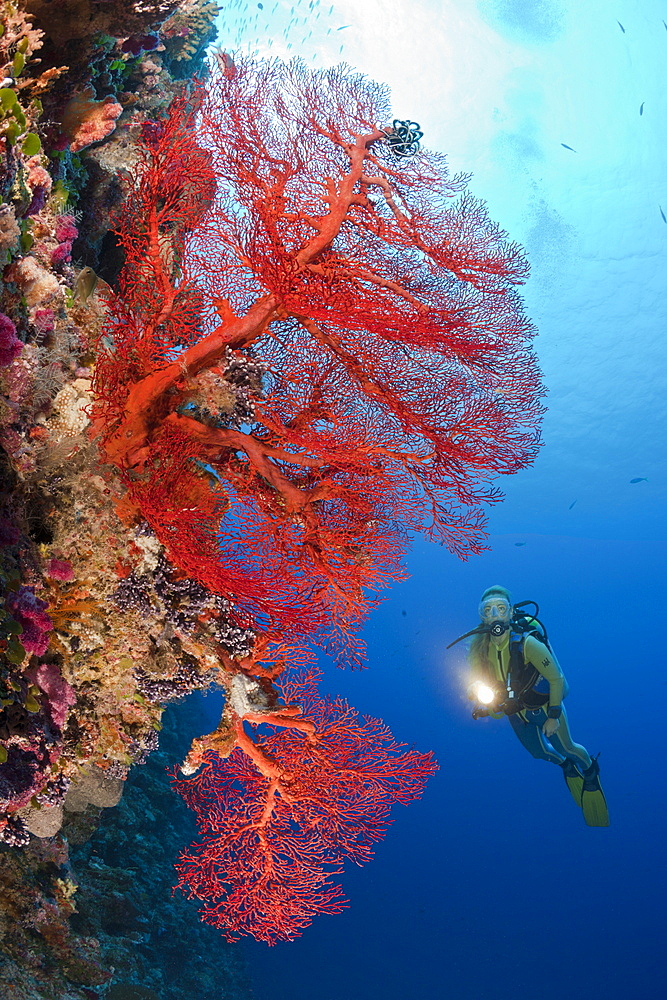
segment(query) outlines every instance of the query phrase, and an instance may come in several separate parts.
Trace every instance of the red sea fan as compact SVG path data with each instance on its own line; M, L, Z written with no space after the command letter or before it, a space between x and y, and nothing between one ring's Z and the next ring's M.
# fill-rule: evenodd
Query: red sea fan
M329 621L317 605L309 604L289 572L289 567L275 558L271 562L257 530L252 508L246 508L237 496L233 512L233 530L227 526L230 503L229 496L222 488L209 486L209 477L196 461L201 452L193 440L167 425L153 443L153 464L149 474L127 481L128 500L139 509L167 552L172 563L211 591L233 599L236 615L245 625L254 619L255 624L269 623L277 616L276 607L280 610L281 625L291 635L323 633Z
M237 719L239 746L225 761L209 750L204 768L195 777L175 780L173 784L196 814L202 840L180 856L178 887L205 904L200 913L204 921L220 929L230 942L246 934L269 944L297 937L317 914L338 914L346 904L337 880L346 858L362 865L372 858L374 844L384 837L395 803L407 804L420 796L426 781L436 768L432 755L420 753L396 742L386 726L374 719L361 717L341 699L321 699L316 690L317 673L313 671L286 679L279 688L285 703L300 705L305 719L314 724L314 735L287 725L261 727L260 741L254 742Z
M196 478L205 463L231 504L212 527L225 552L207 565L205 585L232 598L242 576L247 610L262 624L294 634L296 608L308 608L300 628L322 642L348 642L382 586L404 574L401 561L411 534L422 530L464 558L484 548L483 503L499 500L495 479L530 464L538 448L542 387L530 341L534 333L516 290L528 274L524 257L466 190L466 177L449 177L444 156L426 151L398 160L383 129L392 118L385 89L343 68L313 73L301 63L258 63L239 57L233 74L218 72L190 97L174 102L165 120L143 131L143 160L118 234L127 258L94 373L95 417L106 458L118 466L129 485L154 474L165 459L166 429L190 441L193 449L186 477ZM245 416L197 411L198 375L246 359L261 367L264 376L242 387ZM152 524L162 516L154 500L143 513Z

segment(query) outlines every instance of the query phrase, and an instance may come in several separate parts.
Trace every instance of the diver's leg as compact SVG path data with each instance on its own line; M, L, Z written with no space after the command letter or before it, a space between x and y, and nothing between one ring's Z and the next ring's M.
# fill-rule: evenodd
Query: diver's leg
M570 733L566 711L564 707L559 722L559 726L555 733L550 737L549 741L556 751L580 765L582 770L589 768L591 764L591 758L586 748L574 742Z
M567 762L563 768L571 791L576 800L575 789L570 786L578 784L577 776L571 776L568 781L567 766L573 769L576 761L582 774L581 781L580 803L587 825L604 827L609 825L609 816L607 804L600 782L597 758L592 759L585 748L573 742L570 733L566 714L563 710L559 728L551 738L553 745L558 749L562 748L567 757Z
M546 710L542 710L526 712L528 724L523 723L521 717L511 716L510 721L515 732L519 739L534 757L546 760L559 765L562 769L567 786L576 804L581 807L584 778L574 762L564 753L560 754L561 746L560 741L556 742L553 736L548 740L544 735L542 728L547 718ZM569 738L568 747L577 747L572 743L566 721L566 731Z
M540 709L539 711L526 711L527 722L519 714L508 716L512 728L520 741L533 757L561 765L566 755L559 752L547 742L542 731L542 727L547 717L545 711Z

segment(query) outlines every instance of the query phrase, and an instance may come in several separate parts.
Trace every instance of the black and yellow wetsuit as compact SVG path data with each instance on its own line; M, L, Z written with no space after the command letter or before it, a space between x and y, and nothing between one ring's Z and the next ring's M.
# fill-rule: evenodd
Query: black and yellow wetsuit
M490 640L486 662L472 664L473 679L482 681L497 690L508 693L507 683L510 670L511 646L513 642L517 656L517 642L522 647L523 663L529 668L520 679L535 680L525 692L513 691L514 696L520 696L520 710L508 716L511 726L522 743L534 757L562 765L567 757L584 769L591 766L591 758L586 749L572 740L566 712L562 703L569 690L566 680L556 658L549 648L534 635L529 634L521 638L507 631L498 642ZM548 717L559 719L559 727L548 740L543 734L542 728ZM513 671L511 680L515 683L517 671Z
M475 717L486 714L498 717L507 715L515 734L533 757L560 765L572 797L582 809L586 823L591 826L608 826L609 820L606 802L600 783L597 759L591 757L586 749L572 740L563 701L568 692L568 685L556 658L547 645L534 633L525 633L511 628L499 638L489 637L487 651L480 659L471 657L472 681L482 682L496 692L497 709L474 713ZM548 719L557 720L557 728L547 737L543 730Z

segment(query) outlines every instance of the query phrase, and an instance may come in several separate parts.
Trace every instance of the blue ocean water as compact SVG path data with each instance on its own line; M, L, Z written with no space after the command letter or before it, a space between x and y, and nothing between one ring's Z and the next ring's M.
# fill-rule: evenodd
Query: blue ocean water
M663 709L667 678L655 621L660 619L665 559L665 283L667 179L663 133L667 112L663 70L667 54L667 6L654 0L568 2L516 0L370 0L313 6L230 4L218 40L288 57L296 51L316 66L343 59L393 87L396 115L420 121L428 147L446 150L453 170L471 170L471 189L488 200L492 216L526 247L533 271L526 289L527 310L540 329L537 348L550 391L542 451L533 468L500 483L507 499L490 513L490 551L463 564L442 549L417 541L409 558L410 580L394 588L367 628L369 670L345 674L328 667L324 685L365 713L384 718L398 738L435 753L441 766L421 801L399 811L371 866L347 871L343 884L352 904L342 917L320 917L297 941L272 947L244 943L258 997L274 1000L398 1000L407 997L498 1000L561 992L571 1000L664 996L660 959L667 925L665 917ZM475 625L478 596L492 582L508 586L517 600L536 599L571 689L567 704L573 737L599 756L612 824L606 829L586 828L557 768L529 757L504 721L472 720L465 694L462 647L446 652L448 642Z
M352 906L342 917L319 918L300 940L273 948L245 944L258 996L284 1000L428 997L462 1000L509 1000L547 988L576 1000L662 997L661 955L666 927L663 909L665 800L662 755L665 731L659 717L667 681L653 636L644 626L654 586L662 578L667 546L662 542L529 534L517 548L514 535L491 536L492 552L462 566L418 543L410 561L413 578L397 588L367 630L371 669L328 678L328 689L342 693L363 712L381 715L399 737L434 750L441 766L421 801L399 811L371 866L348 872L343 882ZM462 653L444 653L446 644L475 623L476 599L488 582L507 581L517 598L536 598L571 688L567 703L573 737L599 756L611 820L608 830L586 827L557 767L532 759L515 738L506 720L472 720L461 673Z

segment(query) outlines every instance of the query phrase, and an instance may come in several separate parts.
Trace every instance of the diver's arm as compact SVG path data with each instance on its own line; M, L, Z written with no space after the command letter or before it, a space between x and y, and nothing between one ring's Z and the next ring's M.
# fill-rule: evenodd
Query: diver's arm
M562 709L562 701L565 691L565 678L556 658L546 645L534 637L529 635L525 638L524 649L524 659L533 665L537 670L549 682L549 702L545 709L551 718L558 718Z

